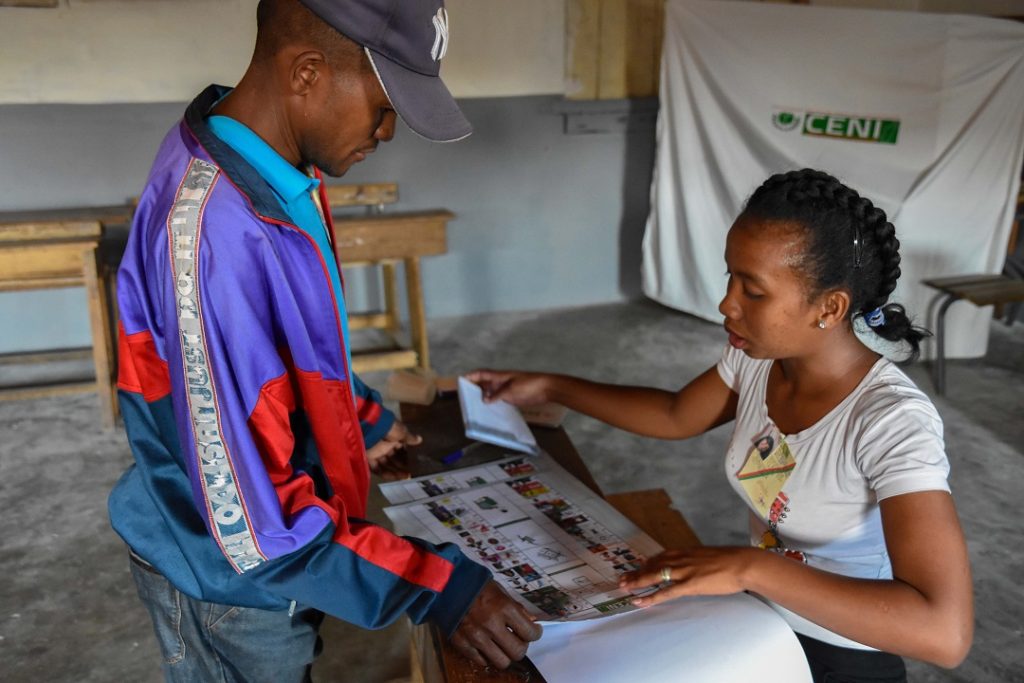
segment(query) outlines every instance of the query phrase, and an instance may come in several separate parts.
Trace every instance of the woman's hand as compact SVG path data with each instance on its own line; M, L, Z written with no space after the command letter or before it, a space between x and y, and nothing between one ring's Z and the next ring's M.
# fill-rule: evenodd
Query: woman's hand
M688 549L666 551L650 559L639 569L622 575L618 584L624 589L635 590L656 586L662 586L656 593L634 599L633 604L642 607L647 607L685 595L728 595L746 590L744 577L750 567L764 551L747 547L697 547Z
M515 406L526 407L540 405L549 401L550 376L542 373L535 373L481 369L465 375L468 379L481 387L485 402L503 400Z

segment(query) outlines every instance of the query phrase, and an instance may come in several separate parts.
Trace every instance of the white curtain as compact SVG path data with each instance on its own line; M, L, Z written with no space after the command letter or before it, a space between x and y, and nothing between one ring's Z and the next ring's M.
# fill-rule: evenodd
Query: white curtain
M661 77L661 105L651 207L644 240L643 283L645 294L664 304L715 322L722 319L716 307L726 288L723 253L726 233L748 195L772 173L812 166L834 174L887 211L901 241L902 277L892 299L904 303L920 325L934 326L934 292L920 284L922 278L969 273L998 273L1003 266L1024 154L1024 24L983 17L702 0L668 0ZM956 303L947 316L948 357L975 357L986 353L990 310Z

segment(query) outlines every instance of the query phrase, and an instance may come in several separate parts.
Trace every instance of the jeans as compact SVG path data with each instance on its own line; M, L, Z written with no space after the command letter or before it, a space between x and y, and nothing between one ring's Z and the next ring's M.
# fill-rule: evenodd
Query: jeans
M162 668L166 681L174 683L268 683L309 682L313 661L323 648L318 633L324 614L312 608L298 608L290 616L288 611L273 611L212 603L194 599L180 592L153 568L132 556L130 565L140 598L150 613L163 660Z

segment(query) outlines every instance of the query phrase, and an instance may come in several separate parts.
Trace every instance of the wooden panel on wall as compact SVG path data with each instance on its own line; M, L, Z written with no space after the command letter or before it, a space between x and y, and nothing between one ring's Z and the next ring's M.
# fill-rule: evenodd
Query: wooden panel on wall
M567 7L567 96L571 99L616 99L657 95L658 75L663 29L664 0L568 0Z
M633 0L629 18L631 39L628 43L627 64L627 97L644 97L658 95L660 60L664 26L664 0Z
M566 63L568 71L566 78L566 96L571 99L596 99L598 95L598 77L600 70L599 60L600 56L601 0L567 0L566 9Z
M598 92L597 98L601 99L626 97L629 87L627 76L630 53L629 45L633 36L633 26L628 19L635 4L635 0L600 0L601 7L600 12Z

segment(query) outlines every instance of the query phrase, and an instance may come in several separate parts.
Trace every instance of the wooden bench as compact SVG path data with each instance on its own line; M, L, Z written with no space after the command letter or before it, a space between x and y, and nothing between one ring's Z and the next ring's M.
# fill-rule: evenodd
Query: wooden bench
M328 185L326 190L335 228L337 254L343 267L380 266L382 273L384 308L380 312L349 314L350 330L379 329L389 334L391 343L387 346L353 352L353 369L357 372L406 368L430 369L430 361L420 263L421 257L447 253L446 225L455 215L443 209L425 211L384 213L384 206L395 203L399 197L396 183L380 183L357 185ZM402 347L395 338L401 327L397 287L397 266L400 262L404 265L411 349ZM343 210L352 207L367 207L367 213L363 215L344 214Z
M11 386L0 389L0 399L23 399L49 395L98 391L103 425L113 427L118 411L116 396L116 345L112 322L116 317L115 271L120 254L102 254L107 226L128 224L132 220L133 201L124 205L0 213L0 292L78 286L86 288L93 348L8 354L0 358L0 365L75 360L92 356L96 380ZM355 352L352 365L357 372L403 368L429 368L429 351L419 258L447 252L446 225L455 216L447 210L383 213L382 208L397 201L399 192L395 183L327 186L331 210L365 206L366 215L345 215L339 211L334 218L338 253L344 267L379 266L383 270L384 311L350 316L350 329L378 328L392 334L391 346ZM411 348L402 348L393 337L401 328L397 289L397 264L404 264Z
M1020 302L1024 302L1024 281L1012 279L1001 274L971 274L923 280L922 284L939 291L944 298L938 309L936 321L936 357L934 365L934 380L937 392L941 395L945 393L945 315L951 305L958 300L965 300L977 306L999 305Z
M113 427L117 415L115 346L113 328L113 289L112 270L101 256L101 244L106 226L130 221L131 209L128 205L47 211L13 212L0 214L0 291L19 291L80 286L85 286L92 341L91 354L95 369L95 380L91 382L61 382L11 386L0 389L0 400L26 399L43 396L94 391L98 393L101 417L104 427ZM87 351L72 350L8 354L1 361L6 364L68 360L87 357Z

